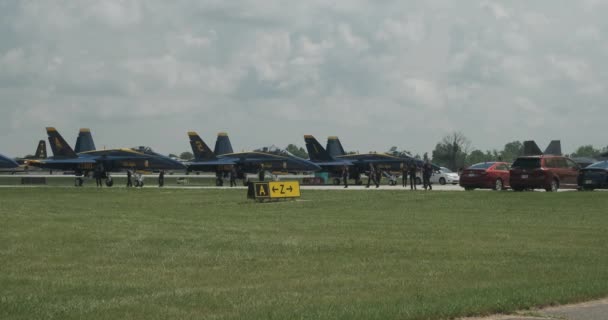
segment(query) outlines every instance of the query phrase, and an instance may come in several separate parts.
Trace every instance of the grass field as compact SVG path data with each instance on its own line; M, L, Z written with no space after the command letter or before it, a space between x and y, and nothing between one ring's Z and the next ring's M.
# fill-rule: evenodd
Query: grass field
M535 306L585 300L608 296L608 194L601 192L534 193L490 192L303 191L303 201L259 204L245 200L245 190L193 190L62 188L4 188L0 192L0 319L445 319L458 316L504 312Z

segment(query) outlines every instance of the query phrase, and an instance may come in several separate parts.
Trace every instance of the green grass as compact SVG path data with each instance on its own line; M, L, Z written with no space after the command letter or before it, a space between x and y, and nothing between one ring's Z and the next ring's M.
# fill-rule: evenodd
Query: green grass
M586 300L608 295L608 193L599 192L538 193L488 192L303 191L303 201L259 204L245 200L245 190L206 190L58 188L0 188L0 319L391 319L446 319L458 316L504 312L535 306Z

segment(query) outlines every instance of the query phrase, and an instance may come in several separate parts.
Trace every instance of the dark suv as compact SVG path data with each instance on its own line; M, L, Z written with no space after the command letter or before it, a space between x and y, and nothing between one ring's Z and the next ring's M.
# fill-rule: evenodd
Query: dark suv
M510 182L511 188L515 191L520 191L527 189L543 188L547 191L556 191L560 188L578 188L577 181L580 168L575 162L568 158L561 156L545 155L539 156L526 156L517 158L511 167L510 174Z

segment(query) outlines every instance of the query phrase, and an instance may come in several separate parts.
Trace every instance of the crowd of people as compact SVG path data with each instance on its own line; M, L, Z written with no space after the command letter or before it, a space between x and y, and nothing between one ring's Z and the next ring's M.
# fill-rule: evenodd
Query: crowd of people
M409 178L411 190L417 190L417 175L419 167L414 162L402 168L402 186L407 187L408 176ZM432 185L430 179L434 172L433 167L430 161L426 160L421 169L423 186L424 190L432 190ZM382 175L382 171L370 163L369 168L366 172L368 179L366 188L370 187L371 183L375 184L376 188L379 188ZM345 165L342 168L341 176L344 184L344 188L348 188L348 180L350 176L349 166Z

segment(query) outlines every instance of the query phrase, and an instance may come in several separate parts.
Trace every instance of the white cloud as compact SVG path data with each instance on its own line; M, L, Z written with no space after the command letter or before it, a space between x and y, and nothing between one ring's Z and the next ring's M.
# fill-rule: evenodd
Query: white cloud
M508 2L492 0L455 2L437 1L389 1L381 4L364 0L329 2L317 0L286 4L282 1L226 1L89 0L76 2L26 1L0 4L0 97L0 144L4 153L20 155L31 152L29 145L40 139L45 125L54 125L66 131L89 125L110 146L122 141L135 144L154 143L159 151L178 152L188 149L187 141L174 141L174 133L194 129L209 135L221 130L229 131L238 149L265 144L302 144L300 133L324 132L342 136L345 141L352 141L352 149L369 150L399 145L418 153L430 151L443 134L452 129L465 131L478 148L495 148L518 138L544 137L554 133L554 124L583 122L587 128L601 128L608 113L602 106L607 99L606 24L602 15L605 1L587 0L556 5L551 1ZM600 134L587 134L574 130L561 139L576 144L605 144ZM278 126L287 132L278 136L274 131ZM162 126L166 137L156 132ZM500 114L499 122L491 121Z

